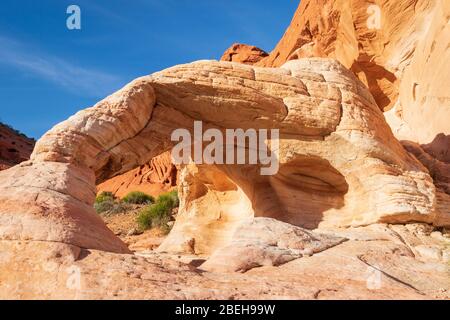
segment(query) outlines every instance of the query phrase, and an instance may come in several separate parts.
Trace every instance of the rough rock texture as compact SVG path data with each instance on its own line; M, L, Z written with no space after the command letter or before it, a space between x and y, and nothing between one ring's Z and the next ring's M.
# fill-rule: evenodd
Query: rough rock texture
M91 108L81 111L47 133L36 145L31 161L0 173L0 239L23 241L31 240L60 242L85 248L127 253L127 247L108 230L92 208L95 195L95 184L143 164L173 147L170 135L174 129L185 128L192 132L194 120L202 120L207 128L280 128L278 161L281 169L275 176L261 176L259 165L211 165L185 166L180 175L181 208L174 229L160 248L164 251L209 254L228 243L235 230L244 219L251 217L269 217L306 228L366 225L377 222L399 223L419 221L440 225L450 225L449 210L440 210L433 181L421 163L407 153L394 137L369 92L351 73L335 60L317 58L291 61L280 68L259 68L228 62L203 61L178 66L136 80Z
M202 270L221 272L245 272L256 267L267 266L278 266L304 256L309 256L327 249L343 242L344 238L323 235L272 219L268 218L254 218L242 224L236 231L228 245L217 250L213 254L205 263L200 266Z
M449 195L450 195L450 168L449 150L448 146L446 153L441 155L434 153L427 148L427 145L419 145L415 143L408 141L402 141L403 146L420 161L424 164L424 165L429 171L432 177L437 188L441 189Z
M229 49L226 50L221 59L221 61L235 62L253 65L258 62L263 58L268 56L268 53L254 46L243 44L236 44L238 43L232 45Z
M129 192L138 191L144 192L153 196L157 196L162 193L166 192L173 188L177 185L177 168L172 162L170 152L166 152L154 158L149 162L134 169L124 174L117 176L102 183L97 186L97 193L105 192L111 192L117 197L121 198L128 194Z
M449 154L450 146L449 140L450 136L438 135L436 139L431 143L427 145L422 145L409 141L402 141L402 145L412 154L428 169L436 187L436 194L438 210L444 212L450 212L450 152Z
M174 67L136 80L91 108L81 111L47 133L37 144L30 160L0 173L0 298L155 299L450 299L449 240L450 211L448 169L448 93L444 84L448 82L448 15L450 4L444 0L374 1L381 9L381 29L367 29L368 1L344 1L304 0L276 51L256 64L276 67L264 68L229 62L202 61ZM278 142L279 172L273 176L260 176L260 165L183 165L180 169L180 211L173 230L156 252L142 252L135 255L107 228L92 207L96 193L96 185L153 161L154 166L150 178L165 182L173 169L152 159L172 149L171 133L174 129L185 128L192 132L194 119L203 121L205 129L280 129L280 141L270 138L266 142L273 152ZM260 52L237 47L228 58L250 63L260 58ZM395 139L382 112L391 108L387 118L402 143Z
M167 191L176 185L176 180L177 172L176 168L171 161L169 152L164 154L153 159L148 163L119 176L115 177L100 184L97 189L98 193L105 191L113 192L118 197L122 197L132 191L140 191L155 196ZM268 56L268 53L254 46L235 43L222 56L221 61L235 62L247 64L255 64L263 58Z
M35 141L1 123L0 124L0 170L4 170L29 159L34 147Z
M103 221L93 208L93 204L95 197L95 177L91 170L68 163L54 162L34 162L28 161L0 173L0 189L3 193L0 197L0 240L31 240L38 241L59 242L86 248L92 248L102 250L120 252L129 252L128 248L106 227Z
M132 191L141 191L155 196L167 191L172 187L176 186L176 180L177 172L176 168L171 161L169 152L168 152L153 159L148 163L119 176L115 177L100 184L97 189L98 193L105 191L113 192L118 197L122 197ZM253 65L263 58L268 56L268 53L254 46L236 43L231 46L222 56L221 61L235 62Z
M450 53L448 46L450 39L450 25L448 17L450 13L450 2L445 0L405 0L385 1L351 0L347 1L313 0L302 0L290 26L277 46L268 57L259 61L256 65L278 67L290 60L305 57L329 57L337 59L346 67L354 72L367 86L381 109L387 111L386 117L397 138L425 144L430 142L440 133L449 134L450 102L448 86L444 85L450 81L449 65ZM378 11L380 19L377 21Z
M432 232L428 226L414 225L405 226L373 225L369 227L330 231L331 235L347 237L348 241L312 256L297 259L280 266L266 266L250 270L244 274L201 271L196 266L200 264L197 257L183 257L150 253L138 255L125 255L82 249L78 247L60 243L29 241L0 241L0 299L234 299L437 299L450 299L449 238L436 231Z

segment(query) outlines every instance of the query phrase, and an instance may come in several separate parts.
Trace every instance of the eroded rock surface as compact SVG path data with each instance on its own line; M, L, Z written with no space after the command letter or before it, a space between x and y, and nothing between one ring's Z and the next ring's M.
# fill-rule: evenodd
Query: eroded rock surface
M261 176L259 165L211 165L185 166L180 176L181 209L175 227L161 248L172 253L190 251L200 254L209 254L228 243L240 222L249 217L269 217L308 228L364 225L377 222L396 222L421 221L438 225L449 225L449 212L440 210L433 181L421 163L407 153L394 137L370 94L361 82L338 62L330 59L315 58L290 61L281 68L260 68L225 62L203 61L177 66L136 80L91 108L82 111L52 129L39 140L30 161L0 174L0 239L60 242L81 247L116 252L126 252L127 248L105 226L92 207L95 196L95 184L144 164L174 147L170 137L173 129L184 128L192 132L194 120L204 121L205 128L279 129L279 172L273 176Z
M97 193L106 192L111 192L117 197L122 198L131 192L138 191L146 193L155 196L168 191L177 186L177 181L178 171L176 167L173 163L169 152L166 152L152 159L147 163L136 168L128 172L115 177L102 183L97 186Z
M446 266L440 259L445 257L443 243L438 251L427 244L417 244L415 250L422 255L433 257L433 263L418 261L414 255L403 257L412 250L403 243L380 241L361 242L352 240L338 245L340 236L335 227L356 227L380 222L391 223L425 222L437 226L449 226L449 208L442 205L427 169L395 139L380 110L367 89L350 71L333 59L314 58L291 61L279 68L262 68L227 62L203 61L177 66L136 80L91 108L82 111L56 126L38 141L30 161L0 173L0 297L36 298L285 298L289 297L304 298L405 298L438 297L437 286L446 287ZM278 173L272 176L260 176L260 165L183 165L180 174L180 211L174 228L159 250L146 258L131 255L126 245L108 229L92 207L96 193L96 184L135 168L172 149L171 132L183 127L192 133L195 120L203 121L205 128L230 129L279 129ZM331 230L329 236L320 236L287 225L272 250L257 251L257 265L266 266L248 271L246 277L225 275L218 271L202 273L193 265L175 261L179 253L208 257L230 244L242 222L255 217L264 217L311 229ZM375 260L382 258L392 252L391 269L383 270L385 291L372 292L363 275ZM394 274L398 260L415 267L404 271L406 276L431 277L433 286L407 285ZM308 258L299 246L314 252L325 250ZM300 240L282 238L292 231ZM280 251L287 250L292 257L285 259ZM269 138L268 147L275 145Z
M292 225L268 218L255 218L243 223L236 231L228 245L215 251L211 257L205 263L200 266L202 270L221 272L245 272L256 267L267 266L278 266L304 256L310 256L317 253L344 242L347 239L324 235L303 229Z
M263 58L268 56L268 53L267 53L261 49L257 48L257 47L244 44L233 44L230 48L226 50L221 59L221 61L235 62L253 65L263 59Z
M373 225L369 227L336 230L331 233L334 237L346 236L349 240L312 256L296 259L280 266L266 266L252 269L244 274L201 271L197 267L196 257L180 259L178 255L165 255L152 252L136 256L111 253L84 249L66 244L30 241L0 241L0 299L7 299L432 299L450 299L450 282L448 261L449 249L449 238L437 231L429 232L426 226L396 226L395 232L390 225ZM411 251L412 247L427 246L447 257L447 261L417 255ZM427 252L421 248L416 252Z
M30 160L0 173L0 298L11 299L290 299L450 299L449 241L450 209L448 163L448 84L449 2L444 0L354 1L304 0L301 4L290 27L276 49L268 56L261 50L247 45L234 45L222 58L231 62L200 61L167 69L136 80L91 108L83 110L52 129L38 142ZM272 152L278 151L279 172L272 176L260 176L260 165L182 165L179 174L180 211L175 226L158 250L133 255L124 243L109 230L93 208L97 184L116 177L113 193L127 192L120 175L125 174L163 184L173 184L173 166L169 163L168 153L175 144L169 139L173 130L183 128L193 132L194 121L203 121L205 129L280 129L279 148L275 151L273 138L266 142ZM367 23L374 5L381 10L380 26L372 29Z
M308 57L328 57L337 59L346 67L356 74L368 87L379 107L386 112L386 117L397 138L403 140L409 140L422 144L430 143L440 133L449 135L450 97L446 84L450 81L449 65L445 62L450 60L450 51L447 46L450 41L450 25L448 17L450 12L450 3L445 0L408 0L380 1L352 0L346 1L332 0L302 0L289 27L281 40L269 56L259 61L256 65L278 67L290 60Z

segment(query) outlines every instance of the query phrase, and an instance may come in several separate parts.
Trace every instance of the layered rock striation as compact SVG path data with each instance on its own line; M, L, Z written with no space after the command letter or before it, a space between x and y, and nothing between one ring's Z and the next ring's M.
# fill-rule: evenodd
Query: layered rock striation
M328 57L336 59L353 72L369 89L380 109L386 112L386 117L396 137L401 140L408 140L421 144L429 144L440 134L449 135L450 101L448 86L450 74L446 61L450 60L450 51L447 46L450 41L450 25L448 17L450 13L450 3L445 0L409 0L383 1L353 0L347 1L331 0L303 0L300 4L286 33L269 56L258 61L255 65L267 67L279 67L291 60L308 57Z
M278 68L261 68L226 62L203 61L177 66L136 80L91 108L81 111L45 134L37 143L30 161L0 173L0 240L59 242L85 248L123 253L128 252L126 246L107 229L92 207L96 192L96 184L140 166L172 148L171 134L173 130L183 128L193 133L194 121L203 121L205 128L228 129L280 129L278 157L279 171L274 176L260 176L260 165L183 165L180 174L181 209L175 227L161 247L160 251L210 254L228 243L241 222L250 217L267 217L307 228L366 225L377 222L400 223L419 221L437 225L449 225L449 211L440 210L433 181L425 167L407 152L394 137L381 112L367 89L352 73L335 60L320 58L293 60Z
M138 191L146 193L153 196L157 196L162 193L169 191L177 186L178 171L176 167L172 162L170 152L166 152L152 159L147 163L125 173L108 180L102 183L97 186L97 193L107 192L111 192L117 197L122 198L131 192Z

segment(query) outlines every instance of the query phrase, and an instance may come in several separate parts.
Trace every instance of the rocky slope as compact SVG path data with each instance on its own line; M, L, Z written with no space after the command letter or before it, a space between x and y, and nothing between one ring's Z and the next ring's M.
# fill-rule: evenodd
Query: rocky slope
M8 126L0 123L0 170L4 170L29 159L34 147L35 141L29 138L24 135L19 133Z

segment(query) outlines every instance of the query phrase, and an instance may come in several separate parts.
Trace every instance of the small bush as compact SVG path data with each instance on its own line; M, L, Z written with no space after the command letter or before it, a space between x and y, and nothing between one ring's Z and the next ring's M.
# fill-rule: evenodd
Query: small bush
M176 190L174 190L168 193L174 200L174 207L178 207L179 205L179 200L178 191Z
M123 213L131 209L129 205L124 203L116 202L112 209L109 212L109 214L116 214Z
M158 227L168 233L170 230L168 223L170 220L172 209L178 206L179 202L177 192L173 192L167 193L159 196L155 204L148 206L142 210L139 214L137 218L137 224L141 230L146 230L152 228Z
M94 204L94 208L98 214L117 214L122 213L128 210L129 208L127 205L116 201L115 197L114 197L113 193L109 192L102 192L101 194L97 196Z
M171 210L172 209L179 206L178 192L175 190L161 195L160 195L157 200L157 203L164 203L168 208L169 206Z
M98 214L111 215L123 213L130 209L126 204L114 201L106 201L102 202L93 204L95 209Z
M112 210L115 204L114 200L110 200L102 199L102 201L96 201L94 205L94 208L98 214L103 213Z
M140 231L144 231L150 229L152 226L152 218L149 212L145 209L143 209L138 215L136 221L137 224Z
M170 212L166 206L162 203L156 203L145 208L140 212L137 219L138 225L141 230L145 230L156 227L160 227L163 224L168 222L170 217Z
M95 202L97 204L104 202L113 202L115 198L112 192L103 192L97 196Z
M121 200L124 202L130 204L148 204L153 203L156 201L153 197L142 192L130 192Z

